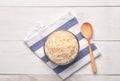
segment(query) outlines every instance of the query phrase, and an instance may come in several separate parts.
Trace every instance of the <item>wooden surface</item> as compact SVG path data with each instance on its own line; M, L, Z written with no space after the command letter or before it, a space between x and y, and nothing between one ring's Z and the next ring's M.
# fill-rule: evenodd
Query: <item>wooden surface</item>
M96 61L98 71L97 75L93 75L91 71L91 65L89 64L77 72L65 81L107 81L105 80L112 81L120 81L120 52L119 54L120 48L120 1L118 0L15 0L10 0L12 1L6 0L0 0L0 81L54 81L52 80L59 81L63 81L49 68L36 56L27 48L23 42L24 38L31 29L34 24L35 24L37 20L44 24L48 24L54 21L65 13L69 11L73 11L72 12L79 17L79 20L85 20L91 22L94 28L94 34L93 39L99 49L101 53L101 57L99 57Z

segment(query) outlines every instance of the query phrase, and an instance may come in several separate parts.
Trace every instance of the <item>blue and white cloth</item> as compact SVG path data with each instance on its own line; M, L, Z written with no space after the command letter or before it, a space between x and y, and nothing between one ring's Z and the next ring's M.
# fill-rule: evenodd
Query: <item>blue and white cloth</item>
M81 35L80 30L80 22L81 22L83 21L78 21L76 17L74 16L69 12L70 13L68 13L60 18L56 21L53 23L49 25L45 26L36 25L36 29L27 36L24 41L25 43L31 50L32 51L45 63L60 77L64 80L65 79L71 75L90 62L90 59L88 45L86 39ZM48 60L49 59L45 56L43 48L44 43L47 37L51 32L52 32L56 30L66 30L70 31L74 34L75 34L78 40L79 40L80 48L79 54L75 61L70 64L63 66L59 66L55 64ZM92 40L91 42L92 48L94 55L95 58L99 56L100 54L99 50L97 48L93 42Z

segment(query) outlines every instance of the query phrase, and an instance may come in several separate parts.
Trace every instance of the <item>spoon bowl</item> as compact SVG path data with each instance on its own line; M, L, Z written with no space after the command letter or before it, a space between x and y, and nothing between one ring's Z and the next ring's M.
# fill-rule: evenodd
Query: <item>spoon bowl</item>
M92 38L93 32L92 25L91 24L86 22L87 23L82 24L81 28L81 32L84 37L88 40L90 40Z

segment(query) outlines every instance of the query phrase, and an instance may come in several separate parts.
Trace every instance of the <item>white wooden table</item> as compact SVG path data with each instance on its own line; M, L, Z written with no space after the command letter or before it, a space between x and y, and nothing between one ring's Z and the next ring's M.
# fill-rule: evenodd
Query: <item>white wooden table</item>
M93 75L90 64L89 64L76 73L66 80L67 81L116 81L120 81L120 0L10 0L12 1L6 0L0 0L0 81L54 81L63 81L48 67L36 56L24 45L23 40L24 38L30 30L33 25L34 25L35 21L40 21L44 24L48 24L52 21L54 21L59 17L65 12L69 11L73 11L79 18L80 19L85 18L92 22L95 32L94 30L94 35L93 39L99 49L100 49L101 53L101 57L100 57L96 60L98 71L97 75Z

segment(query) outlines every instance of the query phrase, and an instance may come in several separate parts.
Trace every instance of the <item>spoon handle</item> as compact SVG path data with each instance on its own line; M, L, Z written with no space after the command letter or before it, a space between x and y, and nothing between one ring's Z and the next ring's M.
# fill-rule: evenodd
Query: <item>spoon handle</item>
M93 73L96 73L97 72L96 65L93 53L91 45L90 40L88 40L89 49L91 61L91 65Z

